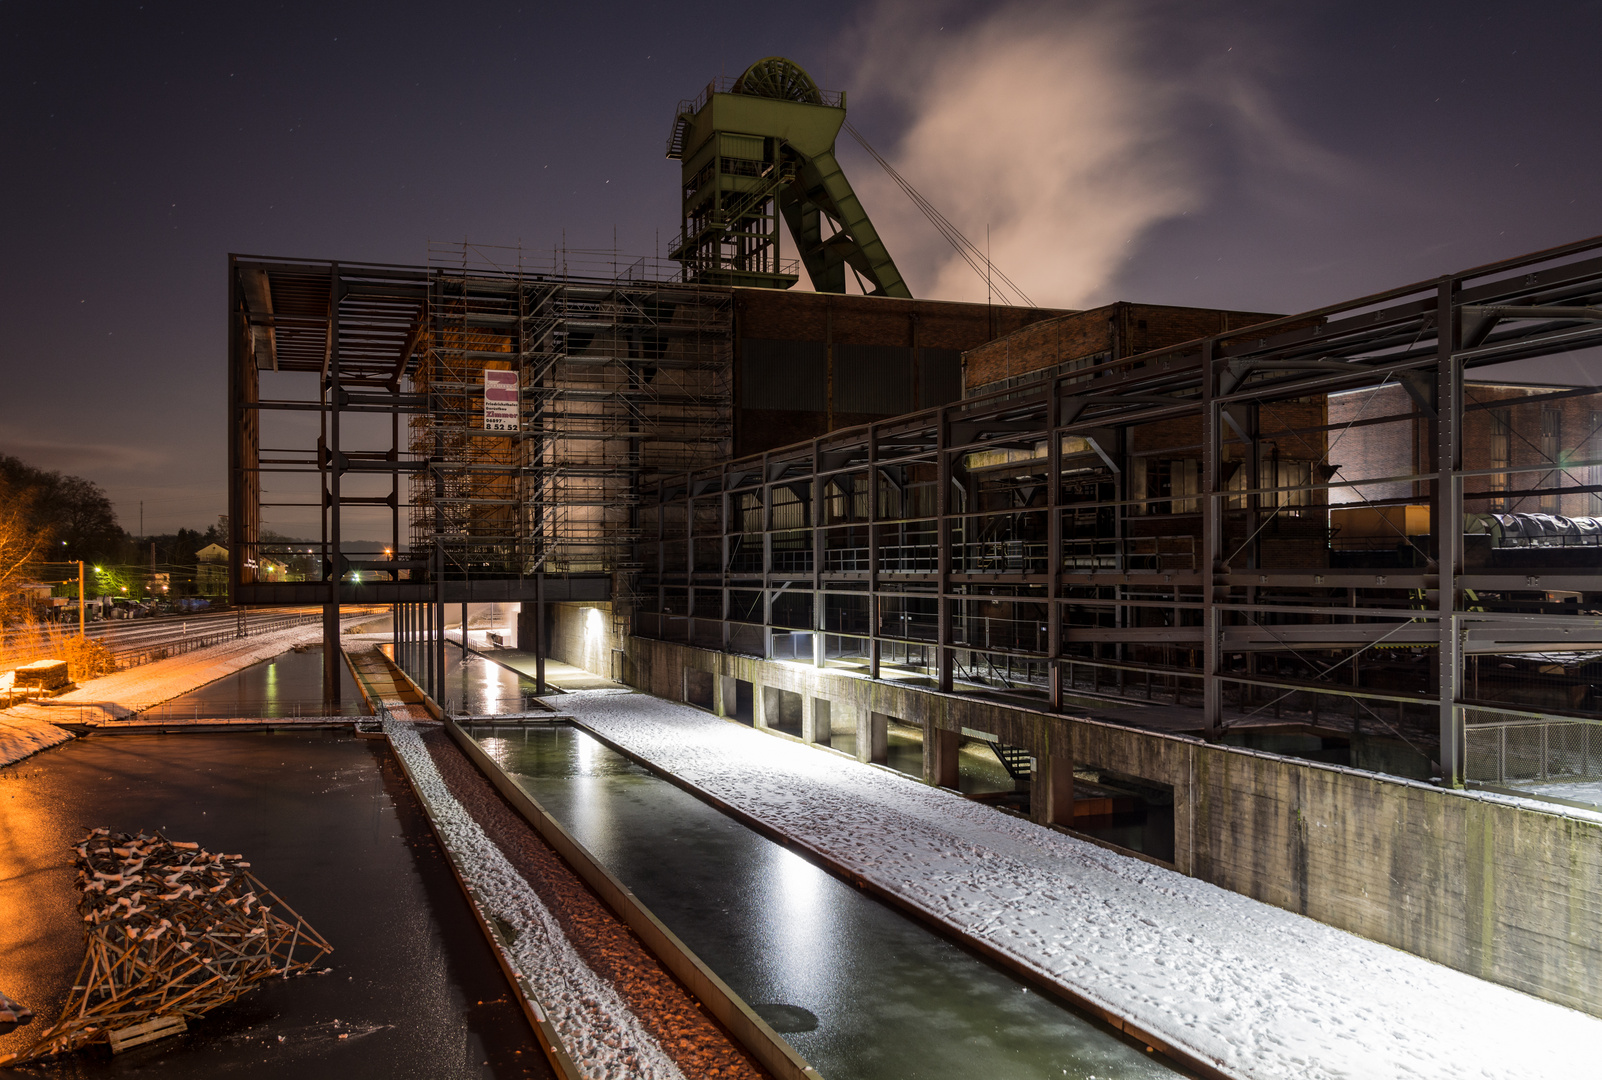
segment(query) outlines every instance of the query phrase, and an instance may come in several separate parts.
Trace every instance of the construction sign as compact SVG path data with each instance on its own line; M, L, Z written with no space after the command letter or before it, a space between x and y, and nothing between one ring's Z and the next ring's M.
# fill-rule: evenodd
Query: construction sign
M519 379L517 371L486 369L484 373L483 430L489 431L515 432L519 430Z

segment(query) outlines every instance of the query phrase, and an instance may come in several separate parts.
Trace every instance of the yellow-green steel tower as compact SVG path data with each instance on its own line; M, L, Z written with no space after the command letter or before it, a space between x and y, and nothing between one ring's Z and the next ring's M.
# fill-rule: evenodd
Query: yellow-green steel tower
M834 156L835 139L846 118L845 94L823 93L800 65L779 56L757 61L732 84L711 83L699 98L679 104L666 155L682 161L683 231L675 241L670 256L683 264L686 281L787 289L799 280L795 261L781 258L781 215L816 290L844 294L848 266L859 276L863 289L871 295L911 298L910 292Z

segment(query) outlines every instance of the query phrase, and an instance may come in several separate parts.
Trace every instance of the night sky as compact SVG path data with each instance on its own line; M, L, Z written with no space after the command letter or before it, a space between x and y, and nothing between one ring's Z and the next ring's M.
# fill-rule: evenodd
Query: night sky
M314 4L0 3L0 185L5 204L0 339L0 451L102 483L130 531L156 532L208 525L225 509L224 437L226 258L230 252L404 263L425 263L431 241L600 249L652 255L678 231L678 164L662 156L675 103L773 53L795 58L827 89L848 90L851 121L956 224L1042 305L1084 306L1120 299L1290 313L1602 232L1602 83L1595 72L1602 3L990 4ZM842 142L840 157L916 296L983 300L985 283L950 266L950 252L857 148Z

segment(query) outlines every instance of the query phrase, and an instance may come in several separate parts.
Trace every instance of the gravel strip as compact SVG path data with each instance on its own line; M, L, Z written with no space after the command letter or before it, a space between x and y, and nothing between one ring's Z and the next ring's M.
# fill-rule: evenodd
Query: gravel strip
M591 969L537 892L448 788L414 724L390 720L383 725L392 746L404 762L447 847L460 864L463 875L489 913L510 928L510 953L515 970L539 990L542 1003L566 1050L589 1079L610 1080L639 1077L649 1080L681 1080L685 1075L641 1023L609 981Z
M702 1008L521 815L517 814L441 728L422 731L421 736L450 792L493 841L546 905L589 968L612 985L641 1023L688 1077L759 1078L767 1075Z

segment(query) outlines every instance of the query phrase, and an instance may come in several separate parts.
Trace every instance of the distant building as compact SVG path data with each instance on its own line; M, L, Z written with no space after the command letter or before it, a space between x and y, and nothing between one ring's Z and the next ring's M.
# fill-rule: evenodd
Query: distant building
M214 543L208 545L197 552L196 586L198 594L203 597L218 598L227 598L229 550L222 546Z

